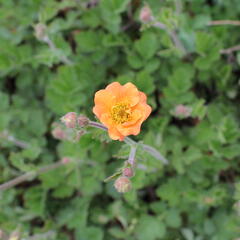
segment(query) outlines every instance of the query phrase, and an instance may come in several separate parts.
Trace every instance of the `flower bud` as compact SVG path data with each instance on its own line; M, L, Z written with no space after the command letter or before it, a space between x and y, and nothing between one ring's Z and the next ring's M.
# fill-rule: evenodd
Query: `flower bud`
M89 119L86 117L82 115L80 115L77 120L78 126L80 127L84 127L88 125L89 123Z
M172 114L176 117L181 118L186 118L190 116L191 116L192 110L192 108L181 104L180 104L178 105L177 105L173 111L172 110Z
M121 177L117 178L114 184L114 186L119 193L124 193L130 191L131 187L131 181L126 177Z
M72 160L68 157L63 157L61 160L61 161L63 164L67 164Z
M123 176L128 177L129 177L129 178L134 176L134 173L132 168L128 167L126 168L124 168L122 172L123 174Z
M140 21L143 21L141 22L146 23L153 20L152 12L150 8L148 8L150 7L146 5L141 9L139 17Z
M65 131L59 126L58 126L54 128L51 133L54 138L57 139L62 140L66 139L67 136L66 135Z
M34 26L35 34L36 38L41 41L44 41L45 40L47 36L46 32L47 28L46 25L43 24L43 23L39 23Z
M76 126L77 114L74 112L70 112L68 113L61 118L61 120L65 125L68 128L75 128Z

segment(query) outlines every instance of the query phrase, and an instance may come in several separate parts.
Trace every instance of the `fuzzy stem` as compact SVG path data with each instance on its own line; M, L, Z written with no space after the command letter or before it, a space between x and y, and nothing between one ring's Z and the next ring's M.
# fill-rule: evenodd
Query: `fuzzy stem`
M239 51L240 49L240 45L238 45L225 49L220 50L220 53L223 54L231 54L232 52Z
M135 146L131 146L130 154L129 155L128 162L133 168L135 165L135 161L136 157L135 159L136 151L137 147Z
M182 43L179 38L177 34L176 30L169 30L166 25L158 21L157 21L153 23L153 26L166 31L169 35L171 37L172 41L176 47L177 48L185 55L187 54L187 51ZM153 20L154 22L154 19Z
M158 160L162 161L164 164L168 164L168 160L163 157L156 149L148 145L140 143L135 142L135 141L128 137L125 137L123 141L127 144L131 146L131 151L134 151L136 152L136 146L139 144L142 148L143 150L147 152L151 155ZM102 124L97 122L91 121L89 122L89 126L101 129L105 131L107 131L107 128ZM130 153L129 158L131 154L132 153L130 151ZM131 157L131 162L132 160L132 155ZM132 149L135 148L135 150ZM132 154L133 155L134 152Z
M43 167L35 171L32 171L24 174L9 181L0 185L0 191L2 191L8 189L17 185L21 183L29 180L40 174L44 173L57 168L61 166L67 164L63 162L58 162L44 167Z
M44 37L43 41L48 44L49 48L54 52L56 52L58 49L57 48L51 39L47 36L45 36L45 39ZM73 64L71 60L70 60L64 55L63 54L60 58L60 60L64 63L69 65Z
M108 127L106 127L102 124L97 122L91 121L89 122L89 126L90 126L101 129L105 131L109 130L106 128Z
M14 136L10 135L7 131L2 131L4 132L0 133L0 138L1 138L13 143L15 145L21 148L26 149L24 148L29 148L30 146L27 142L20 140L16 139Z
M165 164L168 164L168 160L161 155L159 151L158 151L154 148L148 145L144 144L140 144L144 150L150 154L155 158L161 161Z
M240 26L240 21L236 20L214 20L216 21L211 21L206 25L211 26L227 25L231 25Z

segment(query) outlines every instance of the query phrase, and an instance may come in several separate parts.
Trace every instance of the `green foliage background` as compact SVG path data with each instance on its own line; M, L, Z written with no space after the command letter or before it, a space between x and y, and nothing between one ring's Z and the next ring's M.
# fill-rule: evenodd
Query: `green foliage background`
M170 0L166 1L152 0L146 1L152 9L156 18L171 29L177 25L177 33L188 53L184 55L177 49L166 31L150 26L143 26L139 20L139 12L144 3L139 0L102 0L94 6L94 1L68 0L0 0L0 130L30 144L30 149L19 149L1 133L0 179L2 183L24 173L58 161L65 156L79 160L68 165L41 175L34 179L0 193L0 229L9 234L16 229L22 233L22 239L29 239L30 235L42 234L39 239L113 240L117 239L140 240L236 240L240 235L240 182L239 75L240 53L221 54L221 50L239 44L239 26L224 25L218 26L207 26L211 20L236 20L240 18L240 0ZM133 180L134 190L122 196L115 191L112 182L107 184L102 181L122 164L129 151L122 143L100 141L99 132L90 130L76 143L55 140L51 135L51 124L69 111L76 111L94 119L92 111L94 93L112 81L131 82L148 95L149 103L153 108L151 116L144 124L141 134L134 138L156 147L171 163L166 167L156 160L140 154L137 161L144 166L137 170ZM57 45L55 50L49 48L47 44L35 38L34 26L39 22L46 24L48 36ZM182 120L173 117L170 112L177 104L184 104L193 108L192 117ZM74 64L65 64L62 60L65 55Z

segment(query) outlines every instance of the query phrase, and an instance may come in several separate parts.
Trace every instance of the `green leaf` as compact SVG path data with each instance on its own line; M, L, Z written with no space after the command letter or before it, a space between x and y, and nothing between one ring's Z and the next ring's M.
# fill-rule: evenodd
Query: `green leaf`
M102 229L98 227L86 227L88 228L83 228L79 229L78 227L76 234L76 238L80 240L92 239L97 240L103 240L103 236L104 237Z
M33 214L39 216L43 216L45 208L45 204L46 192L40 187L42 186L35 186L37 187L32 187L27 190L24 195L24 204L27 209Z
M101 80L103 76L103 70L86 61L78 65L68 66L63 66L59 68L55 78L51 82L48 88L47 93L46 99L48 104L54 112L61 114L70 111L74 111L81 106L85 106L87 100L87 96L91 96L94 86L97 82Z
M199 54L201 56L197 58L194 64L195 64L195 66L202 70L209 69L214 62L219 59L220 55L221 44L219 42L217 38L213 35L206 33L202 32L198 32L196 35L196 50Z
M86 225L87 217L88 215L89 199L85 198L77 198L72 200L59 211L57 218L57 223L61 226L65 225L68 226L69 229L81 229L85 227Z
M144 62L139 55L136 54L132 52L127 55L127 60L130 66L134 69L138 69L142 67L144 63Z
M75 39L77 44L77 48L79 53L83 52L84 53L93 52L97 50L101 49L101 45L103 34L99 31L93 31L90 30L86 31L81 31L80 33L76 34L75 35Z
M179 228L181 225L181 218L178 211L175 209L169 209L171 210L167 211L166 222L167 225L174 228Z
M182 234L186 240L194 240L194 235L192 230L187 228L184 228L181 230Z
M120 25L121 21L120 14L121 13L125 10L130 0L104 0L100 2L100 6L101 14L105 24L104 25L107 29L113 33L118 33L120 30Z
M146 71L143 71L139 72L136 76L136 80L134 82L139 89L140 90L147 94L151 94L154 90L155 88L154 84L154 80L151 75L147 72Z
M155 217L147 215L142 215L140 218L137 226L135 232L138 240L146 240L146 239L150 240L154 240L156 239L163 238L166 232L165 226L162 221Z
M64 198L69 197L73 194L74 190L74 188L69 186L70 185L64 184L57 186L54 190L52 195L56 198Z
M152 32L148 31L144 31L141 37L141 38L134 43L134 47L139 54L140 54L142 58L148 60L152 58L155 54L157 51L159 46L156 35Z
M191 65L187 64L183 64L176 68L173 73L172 76L169 77L169 84L170 88L183 93L187 91L192 85L192 79L194 75L194 69Z

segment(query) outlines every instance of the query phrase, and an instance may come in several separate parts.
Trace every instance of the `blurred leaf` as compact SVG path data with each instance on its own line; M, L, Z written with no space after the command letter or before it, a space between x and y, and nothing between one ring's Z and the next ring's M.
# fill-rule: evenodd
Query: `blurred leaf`
M163 238L165 234L165 226L161 221L156 218L152 216L146 215L142 215L139 220L139 222L137 226L135 231L137 236L137 239L141 240L145 239L154 240L159 238Z
M38 216L43 216L44 211L45 207L45 198L46 192L42 190L42 188L38 186L34 187L33 187L27 190L24 195L24 204L29 210L29 211Z
M147 31L149 32L144 32L142 36L139 40L135 42L134 47L139 54L140 54L142 58L148 60L152 58L156 52L159 46L158 44L156 35L152 32Z

